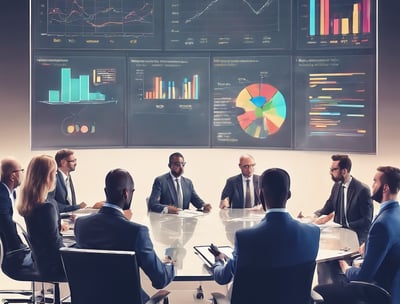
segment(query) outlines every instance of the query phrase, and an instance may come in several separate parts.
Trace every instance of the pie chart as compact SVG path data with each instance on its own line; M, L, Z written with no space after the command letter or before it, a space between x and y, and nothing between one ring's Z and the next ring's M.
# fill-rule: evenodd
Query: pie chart
M276 133L279 131L285 120L286 116L286 104L285 99L281 92L272 85L256 83L246 87L238 94L236 101L236 107L243 109L244 113L237 116L240 127L249 135L255 138L263 139Z

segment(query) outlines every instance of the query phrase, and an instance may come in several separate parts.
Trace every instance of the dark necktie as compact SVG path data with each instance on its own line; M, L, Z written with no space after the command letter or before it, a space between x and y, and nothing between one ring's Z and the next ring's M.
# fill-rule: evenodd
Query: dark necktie
M252 207L251 202L250 185L250 179L246 179L246 183L245 198L245 208L250 208Z
M343 184L341 184L339 190L339 196L338 198L339 202L338 206L340 211L340 218L339 216L340 223L342 226L347 227L346 215L344 195L345 187Z
M178 200L177 204L178 206L176 207L183 209L183 196L182 191L179 180L178 178L175 179L176 183L177 196Z
M70 202L72 206L76 206L76 198L74 188L71 177L72 176L68 175L67 180L67 184L66 186L70 188L71 194L71 202Z

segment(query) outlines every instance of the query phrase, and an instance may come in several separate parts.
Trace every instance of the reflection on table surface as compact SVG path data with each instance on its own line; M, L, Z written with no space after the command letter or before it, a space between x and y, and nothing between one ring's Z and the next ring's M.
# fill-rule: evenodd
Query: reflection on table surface
M211 280L210 271L195 253L193 247L197 245L208 245L211 243L218 245L225 245L234 246L234 238L235 232L239 229L251 227L259 222L265 216L265 212L261 210L241 209L228 209L224 210L213 210L209 213L199 213L180 215L162 214L149 212L147 217L144 218L139 222L149 227L150 232L150 236L157 254L161 257L168 255L176 260L176 276L175 280L181 281L192 280ZM332 226L323 226L321 230L320 248L317 259L318 262L335 259L348 257L358 251L358 243L356 233L348 229Z

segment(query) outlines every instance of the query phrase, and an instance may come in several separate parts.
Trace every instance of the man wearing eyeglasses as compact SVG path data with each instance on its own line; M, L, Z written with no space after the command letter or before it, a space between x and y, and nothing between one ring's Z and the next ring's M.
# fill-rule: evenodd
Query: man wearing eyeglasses
M369 187L357 180L350 174L352 163L348 155L331 155L332 163L330 169L331 178L335 182L332 188L330 196L323 207L314 214L319 217L313 222L318 225L324 224L333 218L334 222L339 224L356 232L360 245L365 242L372 220L373 210L373 206ZM320 263L317 268L318 272L318 280L319 284L325 284L332 283L336 277L340 278L340 269L336 260L329 263Z
M228 178L221 195L220 207L221 209L228 208L261 208L259 182L259 175L254 174L255 165L256 165L254 158L248 154L243 154L239 160L239 167L241 171L241 174Z
M184 167L186 163L182 154L178 152L176 152L170 155L168 166L170 168L170 172L157 177L154 181L152 188L151 194L148 201L148 209L155 212L164 213L177 214L181 210L189 208L190 202L198 209L208 213L211 209L211 205L203 201L196 192L191 180L182 176L184 172Z
M54 198L57 203L60 214L61 213L71 212L86 207L86 203L82 202L79 204L76 203L76 199L75 192L70 173L76 170L77 160L75 156L73 151L68 149L62 149L56 153L55 158L58 167L57 174L56 188L52 193L48 193L50 198Z

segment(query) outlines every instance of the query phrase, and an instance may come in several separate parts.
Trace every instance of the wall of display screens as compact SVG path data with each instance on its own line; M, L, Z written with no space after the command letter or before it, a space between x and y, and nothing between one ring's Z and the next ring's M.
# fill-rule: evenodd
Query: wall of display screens
M31 130L32 147L36 149L58 147L188 147L233 148L239 147L307 150L338 150L371 153L376 152L376 0L198 0L194 1L178 0L163 1L151 0L31 0L32 61Z

